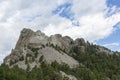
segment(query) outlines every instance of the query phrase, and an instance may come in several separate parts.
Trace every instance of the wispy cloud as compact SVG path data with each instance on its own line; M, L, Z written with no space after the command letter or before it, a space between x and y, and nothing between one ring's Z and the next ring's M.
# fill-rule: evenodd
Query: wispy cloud
M102 44L102 46L103 46L113 50L114 51L120 51L120 43L118 42L112 42L114 43L110 42L112 43Z
M120 46L120 43L110 43L108 44L104 44L102 45L106 47L113 46Z

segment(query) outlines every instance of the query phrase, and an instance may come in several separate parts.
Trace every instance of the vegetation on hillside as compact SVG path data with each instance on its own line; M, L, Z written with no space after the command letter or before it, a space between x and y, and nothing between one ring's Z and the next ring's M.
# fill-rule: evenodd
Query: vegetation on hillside
M55 60L52 64L48 64L45 62L43 60L44 57L42 55L41 58L40 57L39 61L41 64L40 68L34 67L31 71L28 66L27 70L23 70L15 66L12 68L11 69L7 66L3 64L0 67L0 80L69 80L68 77L62 76L60 72L61 71L65 72L66 74L75 76L78 80L120 80L120 54L117 53L117 52L112 55L108 55L104 53L98 53L97 51L98 47L95 45L90 45L86 47L85 53L82 53L76 49L73 49L76 51L72 51L77 54L73 55L70 55L74 58L81 64L75 68L71 69L68 65L63 63L64 64L58 64ZM56 48L59 52L59 47L55 47L55 50ZM23 60L22 57L21 60ZM34 51L35 53L35 50Z

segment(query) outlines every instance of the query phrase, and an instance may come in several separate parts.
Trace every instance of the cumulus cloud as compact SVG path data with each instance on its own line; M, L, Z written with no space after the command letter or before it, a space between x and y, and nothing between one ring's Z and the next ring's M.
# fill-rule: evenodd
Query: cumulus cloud
M120 20L120 16L119 12L118 14L115 14L109 17L105 17L104 13L98 13L96 14L86 15L79 18L80 26L78 27L74 26L70 20L62 19L60 19L64 21L58 23L57 26L53 24L51 24L44 29L44 32L49 35L53 34L58 33L65 35L68 35L75 39L76 38L81 37L85 38L85 39L90 41L93 42L97 40L102 39L108 36L115 30L113 26L119 22Z
M113 26L119 22L120 20L120 14L118 8L114 7L112 8L107 7L106 2L106 0L91 0L89 3L89 0L34 0L36 1L30 0L26 0L28 1L22 0L0 0L0 28L1 26L0 33L0 57L0 61L7 55L9 54L11 49L14 48L16 42L19 36L20 30L25 27L30 28L34 30L40 29L48 35L59 33L63 35L67 35L75 39L75 38L82 37L89 41L94 42L100 39L102 39L108 36L115 30ZM73 13L72 17L74 17L74 20L72 21L69 19L65 17L60 16L58 12L58 14L55 14L51 13L61 5L62 5L70 1L72 4L69 10ZM77 26L72 24L74 23L72 22L79 23L79 25ZM109 16L105 16L108 15L108 11L111 15ZM59 11L63 11L65 10L61 10ZM111 14L110 11L109 11L111 9ZM70 15L69 15L70 17L72 16Z

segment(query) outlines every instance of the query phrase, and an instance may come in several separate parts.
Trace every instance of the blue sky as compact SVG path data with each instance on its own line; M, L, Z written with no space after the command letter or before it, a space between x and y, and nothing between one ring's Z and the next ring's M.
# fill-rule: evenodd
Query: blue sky
M98 41L97 42L98 45L103 45L108 48L114 51L120 51L120 22L118 22L115 26L114 24L115 31L112 32L114 33L112 33L107 37ZM118 8L120 8L120 0L107 0L107 6L111 8L111 7L116 6ZM115 11L114 13L116 13ZM111 14L111 16L112 16L112 15Z
M34 31L39 30L40 30L49 36L55 34L61 34L64 36L66 35L71 37L74 39L83 37L84 39L102 46L104 46L114 51L120 51L120 34L119 36L120 30L120 0L71 0L34 0L36 1L30 0L26 0L28 1L22 0L0 0L0 28L1 26L0 33L0 43L0 62L8 55L9 55L11 51L15 46L20 34L20 31L24 28L30 28L34 30Z
M115 6L120 7L120 1L118 0L107 0L107 6L111 7L115 5Z
M103 45L108 48L114 51L120 51L120 28L117 29L111 34L107 37L98 41L97 42L98 45ZM114 27L120 27L120 24L119 24Z

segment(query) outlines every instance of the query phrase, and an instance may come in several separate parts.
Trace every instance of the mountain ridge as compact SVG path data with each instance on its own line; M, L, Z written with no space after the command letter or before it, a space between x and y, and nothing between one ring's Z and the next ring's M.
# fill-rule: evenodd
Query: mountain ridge
M24 59L28 52L29 53L31 54L29 55L34 55L34 51L31 50L31 48L38 50L36 49L38 49L39 50L38 55L42 50L41 51L39 49L43 48L44 47L45 49L45 46L48 48L43 50L44 52L42 53L44 54L45 51L46 53L47 51L46 56L48 55L47 50L52 51L51 53L55 53L54 52L50 47L56 48L57 51L55 51L56 55L61 53L62 51L62 54L66 54L63 56L67 55L66 56L72 55L76 53L74 50L76 49L76 51L83 53L85 53L85 48L91 44L87 41L86 43L85 40L82 38L78 38L74 40L68 36L63 36L59 34L52 35L49 37L47 36L39 30L35 32L30 29L24 28L21 32L20 36L17 43L15 47L16 48L12 50L11 54L4 59L4 63L8 65L10 65L10 61L14 62L13 63L17 61L18 58L20 58L24 57ZM97 46L99 49L98 53L99 52L103 52L107 54L113 54L113 52L108 49L105 48L101 46ZM69 59L71 59L74 61L73 65L74 63L79 64L76 60L72 59L72 57ZM47 60L49 64L50 63L52 63L48 61L50 60ZM46 57L46 59L47 59L50 57ZM19 64L21 65L22 64L23 66L23 63ZM66 65L68 62L70 61L66 62ZM58 47L59 51L57 49ZM57 57L56 59L54 60L57 60ZM57 61L59 62L61 61ZM59 56L58 58L59 59Z
M28 48L31 48L36 49L41 49L39 52L39 53L42 52L42 50L45 52L43 54L46 58L47 60L48 58L47 62L50 63L51 63L50 60L52 61L55 61L56 60L61 63L61 61L64 63L64 61L67 65L68 62L69 64L70 65L72 66L70 67L74 66L70 64L69 61L67 61L67 59L74 63L72 63L72 64L76 63L74 64L78 64L78 62L71 57L67 55L62 51L62 47L64 47L66 46L62 46L64 45L60 43L60 41L56 41L59 39L60 40L61 37L62 39L62 36L60 34L56 34L49 37L45 35L45 34L40 31L37 31L35 32L29 29L26 29L26 28L22 30L21 33L20 37L18 41L14 50L12 50L11 54L4 59L4 63L8 65L10 65L11 61L13 63L15 63L20 60L18 59L23 57L25 58L27 54L26 53L34 54L34 51L32 51ZM61 51L60 53L57 51L49 47L49 46L56 47L56 45L60 46L57 48L60 48L61 46ZM50 53L55 53L54 56L55 54L57 58L54 58L56 57L51 58L50 59L49 58L50 55L48 57L48 53L47 51L52 52ZM63 37L63 38L67 40L67 39L71 40L73 40L68 37ZM17 64L20 65L19 67L22 65L26 65L24 64L25 62ZM60 60L59 59L59 58L66 59L65 61ZM47 44L47 47L46 48L48 49L42 49L40 48L46 47ZM26 69L25 67L21 67L21 68ZM45 53L46 52L46 55L44 55ZM25 50L26 48L27 50L27 51ZM32 64L33 68L35 65L33 66ZM68 50L67 48L66 51ZM37 62L36 65L38 62L37 60ZM57 59L58 57L58 61ZM64 57L65 55L65 58ZM53 59L55 60L52 60Z
M6 65L11 69L16 69L16 66L20 69L30 72L31 72L37 69L44 72L40 75L43 79L48 80L91 80L115 80L110 77L114 74L119 80L119 71L118 73L117 71L115 75L115 70L119 70L120 63L119 65L120 57L120 53L118 52L114 52L102 46L97 45L90 43L82 38L78 38L74 40L68 36L63 36L59 34L57 34L49 36L45 35L44 33L39 30L35 32L34 31L30 29L24 28L21 32L20 36L16 44L15 49L12 50L10 55L9 55L4 59L4 63L2 63ZM99 77L101 73L99 72L104 72L102 73L106 75L105 76ZM111 75L108 75L109 71L112 71ZM47 69L50 69L50 71L46 74ZM46 75L49 75L49 77L48 79L44 79L48 76ZM53 75L56 75L56 77L53 77ZM61 76L62 76L63 79L61 79L60 75ZM113 66L111 63L111 62L114 64ZM51 71L52 75L50 75L50 73ZM44 74L44 77L41 76ZM101 69L101 71L98 70ZM107 69L108 71L108 72L106 71ZM38 75L37 72L36 75ZM112 76L113 78L115 77L113 76ZM59 78L55 78L58 77L60 77ZM97 75L96 73L97 70ZM89 77L88 75L89 73Z

